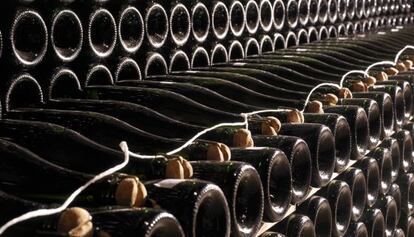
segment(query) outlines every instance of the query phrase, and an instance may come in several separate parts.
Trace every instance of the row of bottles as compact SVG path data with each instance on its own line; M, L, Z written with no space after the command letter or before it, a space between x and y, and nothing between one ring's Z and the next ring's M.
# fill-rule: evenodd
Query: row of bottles
M324 87L316 91L302 113L305 101L311 89L323 82L338 83L345 72L354 69L363 69L376 61L393 59L397 51L412 41L412 27L405 26L349 39L325 38L298 46L288 44L290 48L251 54L249 49L238 49L251 57L237 57L222 61L223 55L237 55L237 48L218 47L210 56L207 50L207 64L197 63L196 67L181 67L189 62L183 53L175 57L178 70L162 70L165 63L161 54L152 54L144 70L147 80L142 80L140 69L132 58L122 61L124 68L117 70L100 64L93 67L85 78L76 76L76 67L70 64L54 73L49 67L41 70L46 77L25 73L5 79L0 87L3 113L0 122L0 198L3 216L1 224L20 214L34 209L54 207L65 200L70 193L99 173L121 162L125 156L118 148L121 141L127 141L131 151L144 155L161 155L148 159L133 157L124 169L96 183L80 194L70 208L63 213L18 224L9 229L5 236L39 235L100 236L219 236L249 237L258 234L262 221L277 223L274 230L290 236L343 236L364 224L369 233L377 229L377 216L383 215L383 229L391 233L397 224L408 235L411 200L410 193L413 158L412 123L413 106L412 55L406 51L396 65L374 68L368 77L352 75L345 80L342 88ZM219 123L244 121L243 113L276 108L283 109L246 117L248 126L230 126L213 129L175 154L169 154L198 132ZM402 219L393 222L393 209L398 211L397 190L399 186ZM298 213L285 218L286 212L295 205ZM311 210L315 205L324 207L320 213L312 214ZM309 197L309 192L319 189L317 196ZM155 20L151 25L156 32L159 21ZM99 3L110 9L111 1ZM358 160L353 168L348 168L351 161ZM113 55L104 64L112 65ZM332 181L335 173L342 173ZM314 224L321 229L314 230Z

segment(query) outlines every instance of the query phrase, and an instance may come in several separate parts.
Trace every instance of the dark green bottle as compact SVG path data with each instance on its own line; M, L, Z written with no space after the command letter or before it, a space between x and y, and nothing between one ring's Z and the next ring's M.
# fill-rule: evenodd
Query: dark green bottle
M370 144L369 149L371 149L375 147L378 143L380 139L381 133L381 111L379 106L377 102L371 99L353 98L355 99L341 99L338 104L345 105L353 105L362 107L365 111L368 119Z
M347 183L351 190L352 196L352 218L351 218L353 222L357 222L363 214L367 201L367 187L366 178L362 170L356 168L350 167L338 176L337 180L341 180Z
M385 195L387 196L381 196L377 201L374 208L378 208L382 213L384 217L385 223L385 230L387 235L391 235L391 234L396 227L398 222L398 209L397 204L393 197L389 195Z
M346 119L342 116L338 114L329 113L321 114L317 114L305 113L304 115L305 123L317 123L322 124L328 126L331 130L334 136L335 140L335 151L336 155L335 162L335 172L342 172L349 162L351 155L351 133L349 125Z
M166 116L156 111L140 105L127 102L118 101L100 100L68 99L60 99L58 100L51 100L43 107L48 109L65 110L69 110L90 111L105 114L126 122L135 127L152 134L172 138L176 138L180 137L185 138L189 138L198 132L204 129L204 127L181 122Z
M301 237L299 236L315 237L316 235L315 231L315 227L311 219L308 217L304 215L298 214L292 214L281 222L276 225L274 229L279 232L283 234L287 237Z
M309 147L311 152L312 164L312 185L316 187L324 186L329 182L332 175L334 171L335 165L335 144L334 137L330 129L326 126L318 124L304 123L306 124L282 124L279 134L284 135L292 136L296 136L301 138L307 143Z
M390 138L385 138L378 146L385 149L388 149L390 152L392 163L392 169L391 173L392 179L392 183L393 181L394 183L398 176L403 163L402 157L400 151L399 145L396 139L391 138L389 137Z
M194 177L197 178L210 181L221 187L227 199L230 209L230 213L232 225L232 236L254 236L259 230L264 208L264 198L262 185L260 177L256 170L252 166L242 162L232 161L232 162L197 161L193 162L190 162L193 167L194 173Z
M413 164L412 158L413 156L413 142L409 132L405 130L395 132L392 136L392 138L396 139L399 146L400 156L402 162L401 163L400 168L401 172L408 172L411 168Z
M108 86L89 86L84 89L84 96L88 99L111 100L117 100L139 104L157 111L167 116L171 117L180 121L202 126L210 126L224 122L240 121L242 119L240 115L233 114L216 110L200 104L196 102L178 94L164 90L156 89L147 89L132 87ZM166 103L170 106L165 106Z
M382 194L386 194L388 191L392 183L392 175L393 167L391 153L389 149L380 147L377 147L371 151L365 156L373 158L378 161L377 162L380 170L380 175L381 179L380 190Z
M70 194L93 178L93 176L88 174L72 171L53 164L46 161L30 151L18 145L4 140L0 140L1 161L1 175L0 180L1 190L6 192L28 200L49 203L63 203ZM121 205L132 206L136 204L135 201L138 196L134 196L133 191L125 189L124 182L132 181L135 188L138 188L138 180L136 177L119 174L114 174L99 181L89 187L79 195L73 204L84 206ZM119 196L120 191L126 195Z
M384 216L380 210L375 208L367 208L364 213L364 214L361 219L361 220L366 226L370 237L371 236L384 236L385 234L386 229Z
M273 148L259 148L255 147L246 149L234 148L231 149L232 156L232 160L245 162L251 164L258 172L261 178L264 194L264 221L273 222L280 220L284 215L290 206L292 194L292 176L289 161L281 150Z
M320 191L318 195L325 197L328 201L330 205L332 212L332 236L341 236L345 234L348 228L351 221L352 213L352 195L351 190L347 183L342 181L334 180L328 184L325 188Z
M157 180L146 182L145 186L148 192L147 205L150 207L155 207L164 209L174 215L180 223L186 236L218 236L225 237L230 235L230 213L226 199L221 189L217 186L207 181L195 180L187 180L167 179L165 180Z
M290 162L292 175L292 204L296 204L304 200L304 199L310 191L310 187L312 175L312 162L310 152L308 146L305 141L299 138L290 136L284 136L280 135L276 136L265 136L252 136L256 146L263 147L270 147L277 148L283 151Z
M162 237L185 237L184 233L178 221L174 216L167 212L159 209L143 208L132 208L110 207L100 207L102 208L88 209L91 214L96 236L108 236L119 237L123 236L128 237L136 236L151 237L157 236Z
M9 140L30 150L48 161L68 169L93 174L98 174L109 168L122 163L124 159L124 154L120 151L111 149L94 142L69 129L56 125L48 123L13 120L6 120L4 119L0 121L0 137L6 140ZM129 164L121 171L136 176L145 180L152 179L166 178L166 170L169 160L165 158L145 159L131 158Z
M346 234L343 236L348 237L369 237L368 231L366 225L362 222L356 222L351 223L348 229Z
M328 113L336 113L344 116L347 120L351 130L352 137L351 142L352 140L351 159L360 159L365 153L369 145L369 130L368 119L366 114L363 108L357 106L349 105L338 105L334 106L324 107L324 111Z
M298 206L298 212L302 214L307 215L313 222L316 228L315 227L316 236L322 237L326 237L331 236L332 232L332 213L329 202L328 200L322 197L318 196L313 196L306 201Z
M355 166L356 167L362 170L365 176L367 189L367 206L372 207L375 203L377 199L380 192L380 182L381 184L380 170L377 161L373 158L368 157L368 158L358 161Z

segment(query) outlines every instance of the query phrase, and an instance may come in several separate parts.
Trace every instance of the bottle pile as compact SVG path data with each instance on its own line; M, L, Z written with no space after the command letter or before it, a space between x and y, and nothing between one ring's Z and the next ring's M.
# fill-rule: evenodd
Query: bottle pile
M29 211L56 207L65 202L70 194L98 174L122 162L125 154L118 147L124 140L135 154L123 169L98 181L79 194L70 207L58 214L38 217L12 225L1 236L100 236L188 237L319 236L414 236L414 70L414 47L399 51L414 42L414 15L411 0L214 0L204 1L176 0L172 1L112 0L2 0L0 4L0 91L2 112L0 130L0 226ZM227 124L208 131L177 152L169 152L183 145L196 134L220 123Z

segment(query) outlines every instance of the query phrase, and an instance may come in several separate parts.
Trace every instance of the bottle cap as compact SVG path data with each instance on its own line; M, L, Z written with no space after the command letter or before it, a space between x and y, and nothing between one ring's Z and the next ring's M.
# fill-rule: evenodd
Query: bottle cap
M271 136L273 135L277 135L277 134L276 130L272 127L269 120L268 120L261 122L261 134L263 135L267 135Z
M364 77L363 82L369 86L371 86L375 84L376 82L376 78L372 76L369 76L365 78Z
M132 206L138 207L142 206L144 202L147 195L147 191L145 187L139 180L137 177L130 177L123 179L118 185L116 191L115 197L117 205L132 207L134 207Z
M338 93L338 97L344 99L350 98L349 99L353 97L351 90L347 89L349 88L344 87L342 88L340 88Z
M243 148L250 147L254 146L254 143L250 131L246 129L240 129L234 134L233 141L233 146L236 147L241 147Z
M364 92L368 91L367 85L361 81L360 81L353 83L351 86L351 91L354 92Z
M411 70L411 68L412 68L414 63L413 62L412 60L406 59L408 60L404 60L403 62L405 66L407 69L407 70Z
M387 81L388 79L388 74L384 72L380 72L376 75L376 79L379 81Z
M315 113L322 114L324 113L323 108L323 104L319 101L315 100L310 102L309 102L307 106L307 112L311 113Z
M222 143L218 143L220 150L221 151L223 155L224 161L228 161L231 160L231 152L230 148L226 145Z
M402 62L398 62L395 66L395 68L399 71L407 71L407 69L404 63Z
M295 109L296 110L290 110L292 111L288 112L287 117L287 122L290 123L302 123L304 122L304 118L302 113L299 111Z
M338 102L338 97L335 95L331 93L329 93L325 95L325 101L328 105L333 106L337 104Z
M386 72L388 76L393 76L398 74L399 72L399 70L394 67L391 67L385 70L385 72Z
M269 121L269 122L272 127L273 127L277 134L279 132L281 127L281 124L280 120L275 117L271 116L269 116L265 118Z
M70 208L64 211L61 215L59 219L57 227L57 231L61 233L66 233L72 237L93 237L93 225L91 221L91 217L89 213L85 210L81 208L73 207L75 208Z
M224 155L221 150L219 145L216 143L212 144L210 144L207 149L207 159L209 160L220 161L224 161Z

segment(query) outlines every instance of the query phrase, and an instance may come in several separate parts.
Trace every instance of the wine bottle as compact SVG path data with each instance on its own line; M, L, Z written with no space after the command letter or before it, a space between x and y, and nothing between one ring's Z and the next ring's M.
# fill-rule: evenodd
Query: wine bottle
M298 108L303 106L303 103L296 100L290 99L280 98L272 96L264 95L260 93L254 91L241 86L235 83L226 81L225 80L206 77L197 77L189 75L182 76L171 75L167 76L163 76L151 77L151 80L164 81L181 82L185 82L193 84L202 86L214 91L224 96L237 101L248 105L253 106L258 110L265 108L273 108L278 105L282 105L287 106Z
M391 154L390 150L386 148L378 147L370 151L367 155L367 157L371 157L377 160L378 165L380 170L380 175L381 179L380 190L382 194L386 194L388 191L392 183L392 174L393 168Z
M351 223L348 229L346 234L343 236L348 237L367 237L369 236L368 231L366 225L362 222L354 222L352 223Z
M0 121L0 137L22 146L30 150L48 161L68 169L93 174L97 174L122 162L124 156L121 151L114 150L98 144L69 129L56 125L48 123L13 120L6 120L4 119ZM143 159L131 158L129 164L121 171L136 176L143 179L176 178L184 178L184 174L177 171L184 167L179 165L177 170L177 161L171 161L166 158ZM92 165L84 165L86 164L94 164Z
M0 179L1 190L25 199L50 203L58 203L62 202L74 191L79 187L83 185L93 178L94 176L83 173L72 171L53 164L44 160L35 154L23 147L5 140L0 140L0 146L2 157L2 175ZM119 174L115 174L107 178L103 179L91 186L78 196L74 203L78 205L85 206L114 205L135 206L142 205L146 190L136 177ZM54 180L49 178L54 176Z
M408 236L413 233L414 229L414 218L411 216L408 217L408 218L404 220L400 219L399 227L405 232L407 237Z
M412 215L413 211L413 198L410 192L412 192L412 191L414 187L414 179L412 174L401 174L397 180L397 184L398 184L400 188L401 198L401 210L400 225L402 228L401 223L403 223L407 218L405 217Z
M368 119L366 114L364 110L360 107L349 105L351 106L341 106L337 105L339 106L334 106L324 107L324 112L331 113L336 113L344 116L347 120L351 129L352 139L351 159L360 159L365 153L368 147L369 143L369 130Z
M124 140L128 141L129 146L132 150L141 152L145 154L155 154L163 152L165 153L183 145L185 141L179 141L156 136L145 132L134 127L126 123L108 116L99 113L78 111L60 110L30 109L11 110L8 114L9 118L30 120L33 121L41 121L53 123L72 129L78 132L92 140L98 143L113 149L117 149L119 143ZM197 141L193 144L199 144L183 149L189 152L182 151L182 155L195 158L197 156L201 159L208 159L208 150L210 146L214 146L214 143L208 142ZM204 155L200 154L204 150ZM94 126L89 126L94 123Z
M28 68L32 68L42 62L47 52L48 46L48 29L44 20L39 11L39 2L35 3L32 2L23 4L17 4L13 1L4 1L0 4L2 9L9 9L6 11L2 11L1 21L3 22L1 29L3 39L10 39L10 44L6 44L2 42L2 56L9 56L11 60L1 60L2 68L10 67L8 69ZM11 72L8 72L9 76L13 74L12 70Z
M397 140L392 138L385 138L378 146L385 149L388 149L390 152L392 163L392 170L391 172L392 182L395 182L399 174L401 167L401 165L403 162L400 152L399 146Z
M349 125L347 121L343 116L336 114L324 113L326 114L317 114L305 113L304 115L305 123L316 123L323 124L329 127L334 135L335 141L335 150L336 154L335 161L335 171L339 172L343 171L349 162L351 154L351 133Z
M269 231L264 233L260 236L263 237L286 237L286 236L280 233L276 232L271 232Z
M368 157L365 159L361 160L356 163L355 167L356 167L362 170L365 176L367 189L367 205L368 207L372 207L375 203L377 199L380 192L380 185L381 181L380 174L380 170L377 161L373 158Z
M411 169L413 163L412 159L413 155L413 142L410 135L408 131L402 130L401 131L395 132L392 136L392 138L396 139L399 146L400 156L402 162L402 166L401 164L400 167L401 172L406 172Z
M386 229L384 216L380 210L375 208L367 208L364 214L361 219L361 220L366 226L370 237L371 236L383 236L385 235L385 231Z
M85 97L88 99L111 100L117 100L139 104L150 108L175 119L198 125L207 126L211 126L221 122L237 121L241 119L241 116L209 108L193 101L185 97L175 93L157 89L146 89L130 87L108 86L90 86L85 88ZM170 106L166 107L161 105L166 103L167 99ZM192 112L197 110L197 113Z
M393 99L394 111L394 116L395 120L394 127L397 128L401 127L402 124L405 119L405 109L404 96L400 87L383 85L379 85L377 86L373 86L369 88L370 91L374 91L385 92L391 95L392 101Z
M347 183L340 181L334 180L328 184L326 188L322 189L319 193L319 195L324 196L328 201L330 205L332 212L332 236L340 236L345 234L347 230L351 220L352 212L352 195L351 190Z
M46 22L51 25L50 32L50 45L48 48L48 52L46 56L52 58L48 64L57 64L57 62L61 62L68 63L76 60L80 53L84 44L83 27L80 16L76 13L72 2L64 2L57 0L48 0L42 2L43 5L40 10ZM55 10L52 11L45 11L46 5Z
M395 230L397 223L398 218L397 217L397 206L396 202L393 198L392 196L386 195L378 199L375 205L375 208L378 208L382 213L384 217L385 221L385 229L386 235L390 236L393 230Z
M154 135L163 136L170 138L182 138L186 139L190 138L200 131L204 129L205 127L184 123L166 116L156 111L140 105L127 102L118 101L102 100L67 99L59 99L57 100L51 100L43 107L48 109L65 110L91 111L108 115L123 121Z
M192 75L196 77L209 77L226 80L227 81L236 83L239 85L251 90L264 94L272 96L276 94L280 95L280 97L289 98L284 96L286 95L292 98L296 95L299 96L295 98L303 98L307 94L302 92L289 90L264 82L254 76L250 76L242 73L232 72L216 71L216 68L211 67L206 70L195 68L193 70L184 72L177 72L173 75Z
M398 80L392 80L392 76L389 81L378 81L377 80L376 85L389 85L401 87L404 99L404 115L405 119L409 119L412 113L413 103L413 96L412 85L410 85L408 81Z
M314 237L316 236L315 230L315 226L310 218L304 215L296 214L292 214L281 222L279 223L275 226L275 230L287 236L288 237L297 237L301 236Z
M394 107L392 99L390 95L386 93L376 92L356 92L352 93L354 98L368 98L372 99L376 101L380 107L381 115L381 125L382 123L381 138L382 138L390 136L393 132L394 124Z
M392 196L396 204L397 209L396 222L398 225L400 218L408 218L407 216L403 217L401 215L401 192L400 188L398 184L394 183L391 187L389 191L388 195Z
M141 88L145 88L162 89L176 93L186 97L211 108L232 113L241 113L249 111L253 111L255 108L241 103L228 98L206 88L199 86L186 83L167 82L153 81L140 81L124 80L117 83L117 85Z
M322 197L316 196L312 196L310 199L301 204L298 208L298 212L308 216L313 222L316 228L315 229L316 236L331 236L332 232L332 212L328 200Z
M316 187L325 186L329 182L332 175L334 171L335 165L335 143L333 135L330 129L324 125L316 124L282 124L279 134L284 135L293 136L297 136L301 138L306 141L309 147L311 152L312 164L312 180L311 184Z
M352 216L351 218L353 222L357 222L361 217L364 211L367 201L367 187L366 178L362 170L356 168L350 167L338 176L338 180L342 180L348 184L351 190L352 196Z
M264 195L264 221L273 222L280 220L284 215L288 209L291 202L292 194L292 175L289 161L281 150L272 148L246 148L248 149L233 148L231 150L232 156L232 160L245 162L251 164L259 173L263 187Z
M304 200L310 190L310 186L312 174L312 164L310 152L308 147L305 141L299 138L290 136L285 136L279 135L277 136L253 136L254 141L256 146L263 147L272 147L277 148L283 151L290 162L292 175L292 204L296 204Z
M381 133L381 110L377 102L371 99L366 99L357 98L353 99L341 99L338 104L345 105L353 105L362 107L365 111L368 119L370 144L368 149L370 149L374 148L378 143L380 139Z
M211 162L200 161L196 162L190 162L194 170L194 177L197 178L210 181L216 184L222 188L230 208L230 213L232 225L232 236L254 236L259 229L263 213L264 205L264 198L262 184L259 176L256 170L251 166L242 162Z
M405 237L405 233L404 232L401 228L399 228L395 229L392 233L392 236L395 237Z
M146 182L145 185L148 191L148 207L160 207L174 215L180 223L183 229L185 236L220 236L225 237L230 235L230 219L229 208L225 196L219 187L209 182L198 180L187 180L168 179L164 180L157 180Z
M154 236L167 237L184 237L183 231L177 219L169 213L161 210L146 208L132 208L110 207L100 207L102 208L89 209L95 229L95 236L126 236L124 237L133 236L138 236L149 237Z
M14 236L72 236L89 237L93 236L94 230L93 224L91 221L92 218L86 209L74 207L65 210L60 213L52 215L33 218L12 226L3 233L3 236L11 237ZM2 192L1 195L3 210L7 209L11 210L6 214L9 214L8 218L13 218L16 213L30 211L31 209L46 208L48 206L20 199L17 198ZM4 221L9 221L9 219L4 219ZM19 212L15 210L19 208Z

